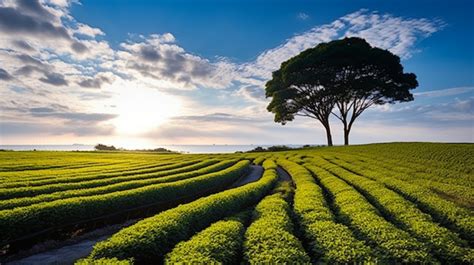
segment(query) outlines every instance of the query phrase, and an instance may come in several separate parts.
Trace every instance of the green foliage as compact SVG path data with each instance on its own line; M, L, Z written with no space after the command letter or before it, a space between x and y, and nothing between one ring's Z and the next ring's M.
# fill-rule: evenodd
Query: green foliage
M253 163L257 165L261 165L265 160L266 158L263 156L259 156L253 160Z
M287 181L279 181L271 193L274 194L280 194L280 196L288 202L293 200L293 188L291 182Z
M100 176L85 180L83 179L77 182L48 184L39 186L31 187L8 188L0 189L0 198L3 199L15 198L29 196L33 196L61 191L76 189L81 189L97 187L114 184L127 181L148 179L171 175L195 170L217 162L214 159L209 161L206 161L168 170L158 170L158 172L154 172L141 174L134 174L130 175L126 174L122 176Z
M153 217L145 219L135 224L120 231L107 240L96 244L91 254L91 258L115 257L121 259L134 258L137 262L144 263L155 263L161 260L166 253L171 250L174 245L180 241L186 240L195 233L226 216L239 211L255 203L271 189L277 179L276 174L274 170L265 170L264 175L259 180L237 188L232 189L191 202L163 212Z
M325 169L359 189L360 192L370 198L374 205L382 212L392 220L403 227L421 241L427 243L438 258L444 262L449 262L458 263L467 262L472 263L474 260L469 260L469 253L471 250L467 248L467 243L460 239L457 234L435 223L429 215L422 212L412 203L406 200L401 196L395 192L387 188L382 184L355 174L347 170L328 162L323 159L315 158L312 163L317 165Z
M282 194L277 193L266 197L257 205L254 214L254 220L245 233L244 250L244 259L246 263L255 264L276 264L293 263L300 264L309 263L310 260L298 239L293 234L293 225L290 216L290 207L287 201L283 198Z
M334 217L325 200L322 190L316 183L310 172L303 167L291 161L281 159L277 162L281 166L291 175L296 186L294 201L294 210L304 231L304 234L309 245L313 259L332 264L360 263L374 260L374 255L370 248L366 246L363 242L356 239L349 228L334 221Z
M245 160L221 171L183 180L178 181L147 186L135 189L110 193L102 195L98 195L76 198L71 198L50 202L41 203L26 207L23 207L0 211L0 231L3 231L1 235L0 241L16 238L20 236L47 228L97 217L131 208L158 202L171 200L170 199L197 193L210 187L230 184L239 178L247 169L250 162Z
M472 192L472 176L467 176L463 177L462 171L467 172L471 172L473 167L470 162L474 162L472 157L464 157L473 152L474 148L469 145L443 145L423 144L398 144L395 146L389 145L384 148L393 151L397 150L406 156L410 156L410 160L405 158L408 164L412 161L416 161L420 163L416 165L410 165L411 170L404 170L405 174L397 173L403 170L399 167L395 168L386 168L379 166L381 162L375 163L373 159L364 159L368 161L353 163L354 158L350 158L351 163L344 163L337 161L345 167L369 178L382 183L389 188L400 194L406 199L413 202L422 210L431 214L435 220L452 229L471 242L474 240L474 215L471 210L465 208L458 205L456 201L452 201L440 196L434 191L433 187L440 187L436 184L442 176L450 179L451 185L447 188L455 190L459 190L458 186L464 186L467 193L460 192L454 196L466 201L470 201L469 196ZM426 158L429 155L419 154L415 151L418 149L422 152L433 150L434 156L440 157L443 148L452 166L448 166L443 162L447 160L440 160L437 166L431 164L434 162ZM365 153L374 156L377 154L384 155L387 150L379 150L381 146L375 146L374 151ZM399 154L394 154L393 157L399 157L396 163L400 165L406 164ZM462 156L456 164L452 161L454 153ZM448 177L447 174L455 175L452 171L458 171L458 177ZM419 185L420 181L413 183L409 180L424 180L422 185ZM418 174L429 171L429 176Z
M181 242L176 245L171 252L166 255L165 260L165 264L187 263L226 264L233 264L237 263L239 258L245 230L244 224L248 218L248 214L243 214L211 224L211 226L205 229L194 236L190 240Z
M236 160L226 160L216 163L218 161L212 160L207 160L190 167L183 167L182 171L187 169L192 171L168 175L161 177L141 179L135 180L138 175L136 175L130 180L108 185L105 185L97 187L77 189L61 191L48 194L43 194L32 197L25 197L0 201L0 209L10 209L15 207L26 206L36 203L46 202L69 198L73 198L103 194L126 190L129 190L146 186L170 182L191 178L197 176L211 173L222 170L230 166L236 162ZM162 172L171 172L166 170ZM203 166L207 167L199 168Z
M96 144L98 145L94 146L94 149L100 151L113 151L117 150L113 145L109 146L102 144Z
M19 179L14 180L10 180L0 186L0 188L8 188L33 187L53 184L68 183L72 183L118 177L136 175L150 173L155 173L161 171L173 170L184 167L199 165L198 161L192 160L183 162L179 160L166 160L158 162L145 161L145 163L126 163L124 166L115 164L111 166L92 166L84 170L77 169L56 171L54 176L49 175L41 178L35 177L33 179L23 176ZM213 160L207 160L206 163L208 163Z
M359 193L347 183L331 174L325 170L313 164L306 165L306 167L317 176L320 181L328 190L334 198L334 201L339 210L340 216L356 231L370 242L375 248L381 252L381 259L386 260L392 260L404 263L427 263L435 262L426 246L415 239L406 232L398 228L393 224L387 221L380 215L378 210L372 205Z
M78 262L82 264L129 264L135 259L136 263L161 263L164 255L173 251L175 259L188 259L187 254L192 255L198 263L216 263L224 257L238 256L235 260L226 259L223 263L244 262L243 244L244 232L233 240L241 226L230 225L239 220L227 217L260 203L254 212L254 221L246 232L256 243L247 248L260 259L271 259L262 254L271 252L274 258L296 249L301 245L293 235L300 237L312 262L320 264L381 263L440 263L469 264L474 260L473 242L474 220L474 144L391 143L338 147L310 148L279 152L232 154L162 154L147 152L0 152L0 194L5 196L0 202L0 240L3 241L55 226L116 213L128 208L155 202L169 201L214 187L225 187L246 172L248 161L236 163L241 160L252 160L266 169L264 178L252 183L201 199L158 214L124 230L103 243L98 244L95 256ZM277 163L292 175L293 182L279 181L275 186ZM254 249L256 245L262 245L261 253Z
M418 86L415 73L404 73L399 57L386 50L370 46L363 38L351 37L319 44L315 47L308 49L282 63L280 68L272 73L272 79L265 84L266 97L273 98L266 109L275 114L274 121L284 124L293 120L296 115L312 118L320 121L326 130L329 146L333 145L329 124L329 118L335 105L341 114L335 114L344 124L345 143L348 144L348 135L354 121L366 109L373 105L409 101L414 99L410 91Z

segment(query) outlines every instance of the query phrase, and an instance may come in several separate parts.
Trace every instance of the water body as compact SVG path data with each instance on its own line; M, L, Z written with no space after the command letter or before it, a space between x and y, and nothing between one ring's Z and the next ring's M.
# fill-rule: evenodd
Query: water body
M152 147L150 148L162 147L171 150L186 153L233 153L239 151L245 152L253 149L258 146L265 147L273 146L271 145L162 145L160 146ZM0 145L0 149L6 150L23 151L29 151L33 150L42 151L94 151L94 145L83 145L75 144L73 145ZM287 146L294 148L301 147L302 145L291 144L287 144Z

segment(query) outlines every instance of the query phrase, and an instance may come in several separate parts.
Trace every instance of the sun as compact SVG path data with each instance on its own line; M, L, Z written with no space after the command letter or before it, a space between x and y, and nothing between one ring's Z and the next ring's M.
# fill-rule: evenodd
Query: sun
M117 117L114 121L114 124L118 133L124 135L133 135L142 134L151 131L168 120L170 118L177 115L179 112L181 107L181 103L179 99L170 95L165 94L155 89L139 87L132 88L131 87L120 89L115 102Z

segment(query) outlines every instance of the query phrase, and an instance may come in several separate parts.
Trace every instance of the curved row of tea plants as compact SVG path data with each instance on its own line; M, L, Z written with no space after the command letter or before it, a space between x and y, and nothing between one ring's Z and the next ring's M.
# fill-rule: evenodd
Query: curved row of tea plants
M294 210L297 216L307 242L308 242L313 259L330 264L339 263L356 263L367 262L375 259L372 251L364 242L357 239L349 228L342 224L335 222L335 218L327 203L322 190L307 169L291 161L281 159L277 162L281 166L291 175L296 187L294 198Z
M42 194L49 194L54 192L80 189L91 188L114 184L127 181L148 179L171 175L191 171L196 170L219 161L211 159L187 166L173 169L141 174L94 180L95 179L71 183L61 183L41 186L33 187L10 188L0 189L0 199L6 199L36 196Z
M366 200L367 199L345 182L323 169L314 164L305 164L305 167L311 171L328 191L333 198L341 216L356 232L362 236L376 249L382 253L382 260L406 263L431 263L435 261L429 252L428 248L405 231L398 228L393 224L387 221L380 215L378 210Z
M123 229L108 239L95 245L89 259L111 258L126 259L132 258L135 262L142 263L159 263L167 252L171 251L174 246L180 241L188 239L197 232L207 227L212 223L232 214L240 211L258 202L273 186L277 180L277 176L275 170L265 170L264 174L258 181L247 184L240 187L224 191L163 212L153 217L145 219L127 228Z
M102 169L104 168L97 169L97 172L89 172L82 174L76 172L72 172L67 175L48 179L22 181L10 183L10 182L0 185L0 189L5 188L29 187L65 183L69 183L80 182L90 180L95 180L116 177L134 175L139 174L150 173L167 170L176 169L198 163L198 161L196 160L185 161L185 162L177 160L178 161L169 161L165 162L161 161L160 163L149 165L142 165L138 167L133 167L127 166L123 168L114 169L109 171Z
M22 207L43 202L47 202L70 198L75 198L110 193L118 191L128 190L155 184L177 181L222 170L236 163L236 160L225 160L214 164L212 164L203 168L191 171L162 177L121 182L114 184L90 188L62 191L49 194L44 194L31 197L26 197L4 200L0 201L0 210L11 209L17 207Z
M214 223L207 228L193 236L190 240L179 242L165 257L165 264L237 264L239 260L245 231L245 225L249 218L248 210L235 216Z
M244 262L251 264L288 264L290 263L301 264L310 263L310 258L306 253L301 243L294 234L294 229L290 214L291 209L289 204L283 197L282 193L275 193L264 198L256 207L254 211L254 220L245 232L244 251Z
M467 248L467 243L460 239L457 234L433 222L431 216L422 212L412 203L406 200L402 196L387 188L382 184L372 180L352 173L344 169L319 158L312 161L317 165L350 184L363 194L383 213L421 241L427 243L436 257L444 262L452 262L456 263L469 262L474 262L474 260L468 260L474 257L473 252L469 258L471 250Z
M402 180L418 186L423 186L433 191L438 194L442 194L444 198L452 201L464 207L472 207L474 204L474 191L473 186L474 180L474 176L472 176L468 179L455 178L436 176L430 173L422 172L424 170L419 165L408 168L400 163L394 165L390 164L385 164L386 160L382 161L378 161L374 159L364 159L363 162L355 160L353 156L342 155L338 155L337 158L324 156L327 160L339 160L350 161L350 163L356 163L364 167L369 167L377 172L384 171L385 176Z
M458 206L454 202L446 200L440 197L432 191L424 187L412 184L409 183L390 176L390 172L387 170L383 170L367 165L363 167L355 163L349 163L340 161L339 164L352 171L381 183L400 194L405 198L417 204L424 211L428 212L438 221L453 229L463 237L473 242L474 240L474 213L468 209Z
M145 205L152 203L164 202L176 199L183 196L189 196L196 194L212 187L219 187L225 185L229 185L235 181L247 171L250 162L247 160L243 160L232 166L221 171L175 182L152 185L130 190L115 192L103 195L98 195L76 198L71 198L50 202L41 203L29 206L0 211L0 230L2 233L0 236L0 242L10 240L35 232L48 228L98 217Z

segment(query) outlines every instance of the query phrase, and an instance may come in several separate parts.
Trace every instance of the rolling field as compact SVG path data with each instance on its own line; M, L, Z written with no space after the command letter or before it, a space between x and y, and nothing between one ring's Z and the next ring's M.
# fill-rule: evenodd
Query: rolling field
M37 243L62 233L69 235L80 229L91 230L107 224L124 222L133 218L141 219L96 244L87 258L77 261L78 264L97 264L222 263L226 264L325 263L380 263L474 264L474 144L391 143L340 147L311 148L281 152L226 154L171 154L120 152L0 152L0 243L8 257L10 248L21 249L31 239ZM261 166L263 173L259 178L250 178Z

